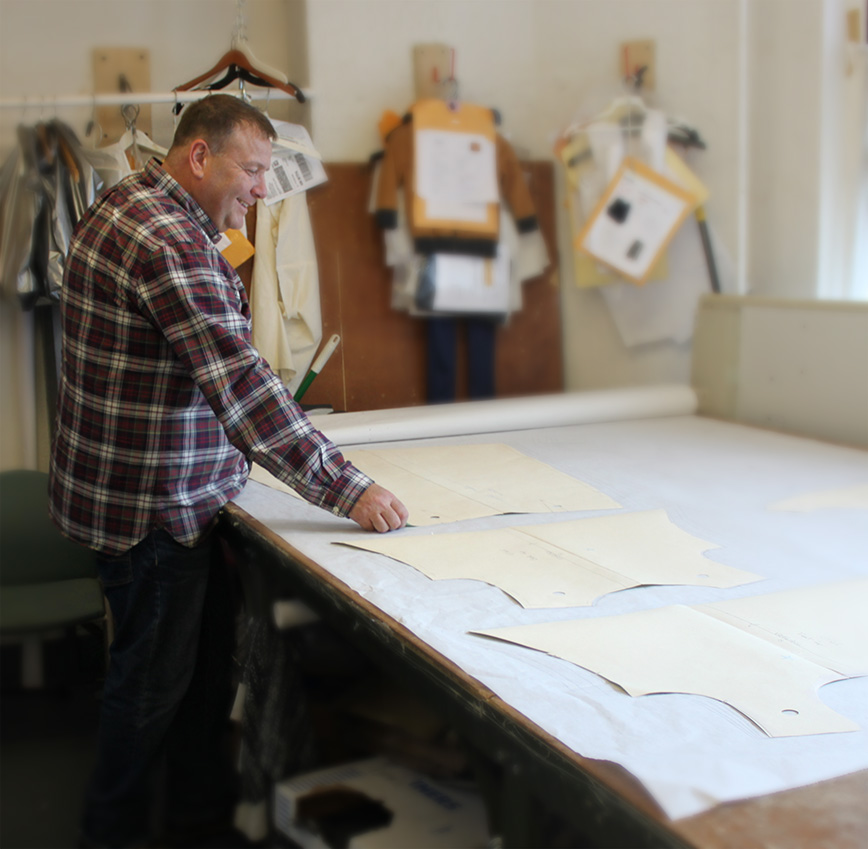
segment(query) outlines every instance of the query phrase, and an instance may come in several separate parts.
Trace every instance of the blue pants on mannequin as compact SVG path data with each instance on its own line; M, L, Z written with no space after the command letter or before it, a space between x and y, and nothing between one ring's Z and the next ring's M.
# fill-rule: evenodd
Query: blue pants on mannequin
M466 332L468 375L468 394L471 399L477 400L495 397L495 340L499 317L482 317L470 316L465 318L441 317L427 318L427 399L429 403L443 403L456 400L458 326L462 323Z
M234 610L228 575L213 533L191 549L176 542L165 530L157 529L124 555L99 558L100 575L113 617L114 633L101 708L96 767L87 793L83 826L83 845L116 847L145 846L161 826L167 830L191 828L231 815L236 790L226 734L231 706L232 652L234 637Z

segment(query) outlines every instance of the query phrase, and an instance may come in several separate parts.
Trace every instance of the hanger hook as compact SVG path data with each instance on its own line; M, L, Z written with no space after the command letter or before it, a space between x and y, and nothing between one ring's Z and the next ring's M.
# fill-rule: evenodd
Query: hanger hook
M239 77L239 90L241 99L245 102L250 103L252 98L249 92L247 91L243 77Z
M137 121L140 111L140 107L136 104L126 104L121 107L121 113L124 119L127 130L135 130Z
M103 131L98 119L97 115L96 94L94 93L92 97L92 103L91 116L86 126L85 133L87 137L92 137L93 148L98 147L103 137Z

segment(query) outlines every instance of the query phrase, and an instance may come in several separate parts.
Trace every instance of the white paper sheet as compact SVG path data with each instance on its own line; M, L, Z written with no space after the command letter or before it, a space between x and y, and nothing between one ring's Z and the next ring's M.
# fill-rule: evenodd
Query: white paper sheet
M438 312L507 314L510 306L510 257L502 242L494 259L461 255L437 254L433 256L435 287L431 309Z
M841 489L825 490L801 494L771 504L768 509L775 511L809 512L817 510L834 509L868 509L868 483L862 483Z
M684 531L722 545L715 555L721 562L766 576L764 584L722 589L685 586L644 588L606 595L592 608L524 610L496 588L474 581L433 581L403 563L333 543L367 538L349 522L252 482L236 502L288 542L454 662L546 732L585 757L616 761L637 777L672 818L687 817L725 801L771 793L868 768L868 731L770 739L749 719L714 699L688 695L629 699L602 678L568 662L510 644L471 636L469 630L611 615L674 604L693 606L772 592L868 575L868 526L855 511L818 511L807 515L767 511L767 505L804 492L853 486L868 479L868 454L863 451L672 412L665 396L656 403L652 391L639 393L648 417L638 420L633 390L563 398L577 424L503 432L505 419L530 429L530 408L483 404L485 412L475 416L469 403L452 418L462 437L445 436L448 410L438 408L426 423L421 409L400 414L351 414L341 438L430 436L430 444L489 443L491 434L471 430L482 421L491 422L500 440L603 491L631 511L662 508ZM868 727L868 676L830 683L819 690L822 703L864 728ZM500 517L466 521L462 530L483 530L546 521L540 517ZM562 425L565 409L554 402L541 413ZM428 528L410 528L400 534L428 535ZM583 517L552 513L551 521ZM616 420L622 408L631 420Z
M459 209L468 204L482 206L499 200L496 172L496 155L493 141L480 134L428 129L418 130L414 132L415 152L415 192L428 203L430 217L430 204L434 203L450 209L454 206Z

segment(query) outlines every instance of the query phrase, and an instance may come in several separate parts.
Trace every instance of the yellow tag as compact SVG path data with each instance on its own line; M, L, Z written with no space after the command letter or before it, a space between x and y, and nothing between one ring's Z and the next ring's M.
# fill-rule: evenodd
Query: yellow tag
M221 249L222 254L232 266L236 269L253 256L255 252L254 246L249 241L240 230L230 229L223 234L229 239L229 244Z

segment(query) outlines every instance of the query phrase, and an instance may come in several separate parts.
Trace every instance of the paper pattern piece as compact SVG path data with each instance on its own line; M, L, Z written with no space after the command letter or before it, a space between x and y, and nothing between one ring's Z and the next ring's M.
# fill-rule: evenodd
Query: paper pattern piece
M343 456L378 483L396 494L408 508L410 525L432 525L505 513L540 513L616 509L621 506L604 493L509 446L502 444L346 450ZM254 464L250 478L290 494L296 494L265 470Z
M768 509L774 511L807 512L824 509L868 509L868 482L840 489L827 490L804 494L773 503Z
M842 581L698 606L694 608L847 677L868 676L868 581L868 577L850 581Z
M605 594L641 585L660 584L694 584L718 587L729 587L760 580L759 576L703 558L702 552L718 547L688 534L671 523L664 510L649 511L487 531L416 536L405 535L376 537L341 544L386 555L416 568L432 579L475 579L497 586L526 608L588 606Z
M591 671L622 687L630 696L671 693L695 694L714 698L737 709L773 737L854 731L861 726L824 705L816 692L822 685L844 678L868 674L868 630L864 614L868 600L868 581L860 580L697 607L672 606L616 616L477 631L472 633L508 641L554 655Z
M348 450L344 453L356 466L402 499L410 512L410 524L427 525L505 513L539 513L615 509L621 507L616 501L587 484L507 445L491 444Z

